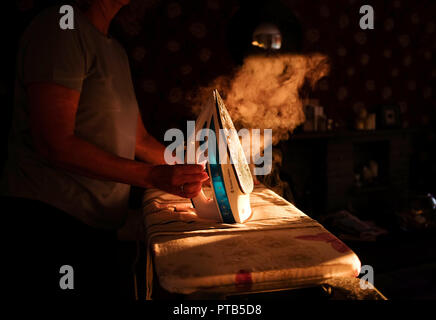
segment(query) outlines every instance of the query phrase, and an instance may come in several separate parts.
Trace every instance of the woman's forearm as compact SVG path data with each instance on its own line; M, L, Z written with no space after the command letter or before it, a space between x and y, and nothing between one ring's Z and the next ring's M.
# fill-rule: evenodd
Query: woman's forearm
M152 186L150 177L150 173L152 165L120 157L107 152L84 140L74 136L67 139L54 150L50 150L49 154L45 155L53 164L66 170L93 178L103 180L108 180L143 187L148 187Z
M162 164L166 164L164 156L165 146L162 144L151 135L147 133L142 139L138 139L136 143L135 156L140 160L148 163L157 165Z

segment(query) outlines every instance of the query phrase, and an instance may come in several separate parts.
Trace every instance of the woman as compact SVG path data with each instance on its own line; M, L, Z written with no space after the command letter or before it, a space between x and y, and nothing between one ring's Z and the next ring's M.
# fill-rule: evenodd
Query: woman
M13 211L11 224L24 232L16 237L21 247L18 261L13 259L13 272L24 274L30 267L39 286L29 286L25 279L14 287L21 292L31 290L67 295L112 295L116 278L114 255L115 230L124 224L130 185L159 188L168 192L190 198L199 193L202 182L209 178L200 165L166 165L164 159L164 147L147 132L140 117L131 79L126 53L116 40L108 36L109 25L121 7L128 4L129 0L94 0L84 13L74 6L74 29L63 30L59 25L60 18L59 7L50 8L38 16L24 33L17 58L16 96L13 122L9 145L9 154L3 181L3 193ZM58 285L62 276L59 272L61 265L70 265L74 271L74 289L63 289Z

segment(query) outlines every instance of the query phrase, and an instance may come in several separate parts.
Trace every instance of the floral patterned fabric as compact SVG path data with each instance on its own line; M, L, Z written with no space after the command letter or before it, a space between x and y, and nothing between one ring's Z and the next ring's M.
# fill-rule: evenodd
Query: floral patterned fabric
M288 287L312 284L335 277L356 277L360 271L360 262L357 256L342 242L317 222L306 215L290 203L262 185L257 185L251 195L252 216L245 224L231 224L217 223L198 219L189 200L157 190L147 190L144 197L143 209L148 248L147 259L147 298L151 298L153 266L160 286L169 292L186 294L216 288L225 288L229 291L254 290L261 286Z

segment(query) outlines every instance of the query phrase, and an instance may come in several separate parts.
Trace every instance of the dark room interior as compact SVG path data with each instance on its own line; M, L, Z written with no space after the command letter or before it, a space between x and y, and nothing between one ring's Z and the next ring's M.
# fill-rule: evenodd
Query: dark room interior
M169 231L186 218L181 213L178 222L157 225L156 211L149 211L154 200L148 197L153 189L131 183L127 210L131 219L117 230L118 239L116 244L120 300L192 299L289 300L349 299L354 300L436 300L436 108L435 103L436 77L436 26L434 1L378 0L371 1L345 0L338 1L264 0L130 0L114 17L107 34L125 49L140 117L149 135L166 147L170 143L164 137L168 129L186 130L187 121L196 119L212 90L217 88L237 129L272 129L272 169L268 175L253 175L254 186L251 203L252 210L271 197L277 197L277 207L289 206L302 212L301 220L321 227L329 244L348 259L352 252L362 268L353 277L359 280L369 275L374 291L345 289L328 277L321 282L293 286L288 278L281 286L276 279L260 283L271 274L254 264L239 262L260 259L249 256L256 247L254 234L228 239L224 231L215 245L217 249L230 247L239 248L238 257L229 258L240 270L234 277L236 284L227 284L224 273L215 275L225 286L219 290L198 284L203 270L189 265L189 255L198 256L199 261L208 261L195 248L209 245L209 237L199 235L170 239ZM48 8L69 3L77 10L74 1L16 0L14 25L10 27L14 42L6 47L8 59L3 59L0 91L3 108L1 142L3 172L7 172L8 147L17 99L17 85L20 81L20 40L33 19ZM168 258L183 239L192 244ZM304 234L293 237L298 245L312 236ZM277 266L280 253L270 254L271 266ZM97 3L109 3L116 0L81 1L92 7ZM322 255L315 246L307 249L308 254ZM186 222L186 232L193 232L195 223ZM218 261L219 254L210 253L209 262ZM373 9L373 20L361 21ZM10 251L22 250L9 242ZM27 224L22 220L12 219L10 223ZM157 188L176 195L167 187ZM270 236L265 233L263 242L268 243ZM272 253L276 243L271 239ZM180 279L173 274L180 271ZM60 276L57 270L56 284Z

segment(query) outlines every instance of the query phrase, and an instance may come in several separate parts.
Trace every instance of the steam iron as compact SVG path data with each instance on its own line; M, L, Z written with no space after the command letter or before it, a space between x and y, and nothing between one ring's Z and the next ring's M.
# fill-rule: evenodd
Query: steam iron
M191 200L197 214L200 218L212 220L225 223L243 223L251 216L250 195L253 189L253 180L244 152L230 116L217 90L215 88L212 98L199 115L196 122L195 135L198 136L199 130L207 128L214 132L216 139L207 138L208 148L206 161L206 168L210 178L213 197L209 199L202 189L198 196ZM195 150L198 150L199 142L194 138L196 146ZM227 161L221 163L222 156L226 156ZM216 148L210 148L213 142ZM198 164L198 157L196 154L196 160ZM220 139L226 139L222 142Z

